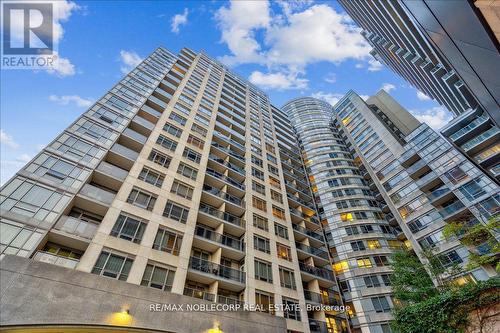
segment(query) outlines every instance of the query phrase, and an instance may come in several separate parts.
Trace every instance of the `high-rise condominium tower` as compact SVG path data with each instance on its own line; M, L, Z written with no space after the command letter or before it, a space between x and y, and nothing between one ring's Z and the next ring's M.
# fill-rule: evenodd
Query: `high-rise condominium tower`
M403 0L387 1L377 0L359 1L339 0L348 13L363 30L362 34L373 47L371 54L428 96L436 100L454 114L455 118L440 131L448 140L474 163L488 173L492 179L500 180L500 97L500 76L497 72L500 67L500 45L496 33L500 28L497 17L500 11L494 2L468 0L456 1Z
M457 218L468 223L482 223L499 212L498 187L432 130L417 121L383 92L365 102L352 92L334 107L312 98L294 99L281 110L271 105L266 94L203 53L183 49L177 56L160 47L112 88L2 187L0 195L1 220L0 257L2 299L0 324L13 332L40 327L46 332L79 332L90 327L93 332L108 332L110 327L126 327L129 332L364 332L390 332L391 308L390 255L397 249L413 247L418 254L426 247L434 248L445 266L451 263L465 264L469 252L489 253L484 243L472 248L439 237L445 222ZM470 278L483 279L495 274L488 266L467 273ZM251 308L235 311L230 310L245 304ZM199 312L187 311L194 305Z

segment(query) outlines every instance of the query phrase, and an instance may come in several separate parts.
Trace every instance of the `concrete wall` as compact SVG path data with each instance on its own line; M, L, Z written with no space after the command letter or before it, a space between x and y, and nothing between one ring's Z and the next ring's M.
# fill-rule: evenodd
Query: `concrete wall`
M233 312L150 312L151 303L192 304L214 304L206 301L136 285L92 274L60 267L15 256L7 255L0 262L0 295L1 299L0 310L0 326L11 325L33 325L70 324L93 325L110 325L111 315L128 309L132 320L130 327L175 332L203 333L214 327L215 321L220 324L220 329L224 332L252 333L256 332L286 333L286 323L284 318L256 312L243 311Z

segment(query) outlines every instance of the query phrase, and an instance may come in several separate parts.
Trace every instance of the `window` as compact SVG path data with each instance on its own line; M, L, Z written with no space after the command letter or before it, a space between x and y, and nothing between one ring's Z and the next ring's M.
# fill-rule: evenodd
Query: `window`
M354 251L361 251L366 250L366 248L363 242L364 241L355 241L350 243L353 250Z
M280 224L276 223L274 225L275 231L275 235L279 236L280 237L285 239L289 239L288 235L288 231L287 227L284 226Z
M269 177L269 181L270 185L274 187L279 189L280 187L280 181L273 177Z
M275 153L275 149L274 146L266 142L266 145L265 143L266 150L267 150L274 154Z
M167 291L171 291L173 283L175 272L174 270L166 268L151 264L147 264L141 283L142 286L146 286L158 289Z
M252 181L252 189L257 192L261 194L265 195L265 186L253 180Z
M189 208L184 206L179 205L169 200L166 205L163 214L163 216L167 217L182 223L186 223L189 211Z
M130 271L133 261L133 259L126 256L116 254L106 251L102 251L92 271L93 274L109 277L120 280L126 280Z
M285 318L291 319L299 321L301 320L299 302L296 300L291 299L283 297L282 300L283 309Z
M386 274L382 274L381 277L384 285L387 286L391 286L390 275Z
M187 140L187 144L188 143L200 149L203 149L204 145L204 141L190 134Z
M175 232L159 226L153 245L153 249L173 254L178 256L182 242L182 235Z
M0 220L0 254L11 254L26 257L34 250L38 243L42 238L43 234L43 230L38 230L33 227L4 219Z
M146 225L145 221L139 218L135 217L125 214L120 214L112 230L110 235L116 237L124 239L131 241L135 243L140 243L145 229Z
M144 167L140 173L138 177L138 179L142 180L157 187L161 187L163 183L164 179L164 175L145 167Z
M207 130L203 127L195 123L194 123L191 128L192 132L198 133L199 134L204 137L206 137L207 133Z
M196 180L198 173L198 171L190 166L186 164L181 162L179 165L177 172L177 173L182 175L193 180Z
M152 211L153 208L157 197L153 195L138 188L133 188L127 199L127 202L136 206L143 208L147 210Z
M296 285L294 273L293 271L280 266L279 269L280 281L280 285L283 287L295 290L296 289Z
M377 266L381 267L382 266L388 266L389 264L389 262L386 256L374 256L373 258L376 265Z
M179 128L171 124L167 123L166 123L163 128L163 130L172 135L179 138L181 136L182 132L183 131Z
M252 176L253 176L261 180L264 180L264 173L261 171L253 167L252 168Z
M272 294L257 290L255 293L255 304L260 306L256 309L259 311L274 314L274 297Z
M345 230L347 234L347 235L351 236L352 235L358 235L359 233L358 229L356 228L358 227L346 227Z
M177 147L177 143L175 141L171 140L166 137L160 134L156 142L156 143L169 150L173 152L176 148Z
M263 167L263 162L262 160L258 158L253 155L252 154L251 159L252 163L260 167Z
M273 205L272 207L272 211L273 215L274 216L282 220L285 220L285 212L284 210Z
M258 198L254 196L252 198L252 203L253 207L254 207L261 210L265 212L267 211L266 202L267 201Z
M201 158L201 154L198 153L186 147L183 153L183 157L184 157L196 163L200 163Z
M275 167L269 164L268 163L268 168L269 172L277 176L279 175L279 171L278 168Z
M357 260L356 258L357 264L357 266L360 268L368 268L372 267L372 264L369 258L358 258Z
M387 241L389 248L398 249L402 248L403 243L397 240L387 240Z
M277 253L278 258L280 258L288 261L292 261L291 251L290 247L287 246L280 243L276 243Z
M256 227L262 230L268 231L268 222L267 218L261 216L256 214L253 214L253 223L254 227Z
M186 184L176 180L173 183L171 190L171 193L174 193L182 197L190 200L192 197L194 188Z
M272 155L267 153L266 156L268 161L273 163L276 164L277 164L277 159L273 156Z
M349 270L349 265L347 261L345 260L334 264L333 267L336 273L341 273L346 271Z
M153 149L149 155L147 159L166 168L168 168L170 164L172 158L166 155L165 155L154 149Z
M362 279L364 279L365 286L368 288L379 287L380 285L380 283L378 277L374 275L370 275L372 276L366 276Z
M280 203L283 203L283 198L281 194L273 190L271 190L271 196L272 200L274 200Z
M271 283L273 282L272 273L272 267L271 263L263 261L257 260L256 259L254 263L255 265L255 279Z
M381 248L380 242L377 240L367 240L367 245L369 249L377 249ZM390 242L389 240L388 242Z
M172 112L169 117L169 119L173 120L183 126L186 124L187 119L181 116L176 113Z
M371 300L374 308L377 313L388 312L392 311L391 310L391 308L387 299L385 296L380 296L378 297L372 297Z
M256 235L254 235L254 249L270 254L270 243L269 239Z

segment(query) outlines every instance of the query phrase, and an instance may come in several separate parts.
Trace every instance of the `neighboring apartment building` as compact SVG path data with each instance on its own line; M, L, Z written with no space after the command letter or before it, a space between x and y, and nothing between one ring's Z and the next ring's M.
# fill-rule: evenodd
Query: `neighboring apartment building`
M160 47L126 76L13 177L1 190L2 257L11 254L34 259L32 264L7 256L2 261L8 270L21 264L20 276L10 282L25 280L26 290L13 288L2 299L2 325L29 324L80 324L105 325L110 323L101 314L119 312L117 306L133 317L132 327L165 330L201 332L215 325L228 332L348 332L345 313L315 308L309 312L297 310L309 304L341 306L342 302L302 161L297 142L286 115L272 106L264 93L204 54L184 49L176 56ZM261 313L240 312L187 314L197 318L183 320L182 314L170 313L160 319L151 316L145 303L253 304L261 306ZM75 291L75 298L49 299L53 289L64 290L65 283L74 283L76 287L89 287L84 296ZM14 300L45 299L45 313L34 309L28 314L13 306ZM61 309L74 307L79 296L92 301L67 314ZM38 296L40 279L53 281L44 294ZM43 262L74 269L72 273L36 263ZM117 297L119 303L102 310L99 305ZM117 291L113 296L106 294L110 290ZM63 278L71 273L71 282Z
M492 218L499 218L500 210L500 187L470 162L446 140L425 124L421 124L407 111L383 90L365 101L351 91L335 105L336 120L345 131L358 156L383 197L396 220L417 254L425 262L424 251L431 249L445 269L457 264L463 267L466 263L470 252L478 254L492 254L491 246L485 243L472 247L463 246L458 239L446 240L441 232L446 223L459 222L472 226L478 223L486 224ZM444 277L461 280L471 277L475 280L485 280L497 274L492 266L483 266L457 276Z
M474 163L485 171L498 182L500 178L500 87L500 77L495 69L500 68L500 45L495 35L499 28L498 22L494 18L500 11L492 2L467 0L455 1L404 0L386 1L376 0L362 1L339 0L352 19L363 29L362 34L373 47L372 55L408 81L415 87L447 108L456 117L442 131L443 135Z

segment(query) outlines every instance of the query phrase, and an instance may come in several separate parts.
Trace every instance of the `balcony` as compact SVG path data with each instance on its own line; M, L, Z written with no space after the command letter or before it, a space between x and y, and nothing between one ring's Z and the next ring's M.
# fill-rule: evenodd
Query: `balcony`
M228 176L225 175L213 169L207 167L205 174L214 177L217 181L226 183L234 187L244 193L245 189L245 188L244 184L237 181Z
M483 115L471 122L466 126L449 136L449 137L452 141L456 142L460 140L465 139L465 137L475 132L474 130L480 126L487 123L489 119L487 116Z
M202 195L202 201L207 203L213 206L220 206L224 202L230 204L225 207L231 212L237 214L243 214L245 209L245 205L244 200L238 197L223 191L221 189L217 188L205 183L203 186L203 192L209 195Z
M416 178L423 173L424 168L428 170L430 170L431 169L427 166L427 162L425 160L421 159L422 160L419 160L409 167L406 170L409 176L415 179Z
M115 193L108 191L88 183L83 186L78 194L79 196L83 196L91 200L100 204L107 206L111 205L111 204L115 197Z
M452 193L449 188L445 185L444 185L440 187L427 194L427 198L429 199L430 203L436 206L443 202L443 200L447 200Z
M116 142L111 148L107 157L107 160L113 164L122 167L123 169L130 170L133 165L138 157L139 153L122 145Z
M230 138L219 132L214 130L213 135L218 138L234 146L239 149L244 154L246 150L244 146L239 143L235 141L230 139Z
M239 167L232 163L217 156L213 154L209 154L209 160L213 161L217 163L222 166L226 167L232 171L233 171L239 174L240 176L245 177L245 172L244 168Z
M244 303L244 302L234 298L221 295L218 295L217 298L217 302L223 304L236 305L240 305L242 310Z
M466 208L462 202L458 200L451 204L443 207L438 211L441 216L442 216L443 220L446 220L451 218L462 212Z
M69 216L63 215L55 225L55 229L74 235L90 240L94 237L98 228L98 224L93 223L82 220Z
M216 148L220 151L235 158L244 163L245 161L245 160L244 156L237 153L226 147L214 142L213 141L211 146Z
M78 265L79 261L78 259L75 259L56 255L52 253L41 251L37 251L34 256L33 258L36 262L37 261L53 264L59 266L68 268L73 269Z
M184 290L183 295L209 301L215 301L215 294L212 294L205 291L193 289L191 288L185 287Z
M199 221L212 227L217 227L220 222L225 223L225 227L227 228L230 233L235 235L240 236L245 232L245 221L241 218L237 216L224 211L219 210L212 206L208 205L204 203L200 203L199 210Z
M222 244L223 248L223 256L236 260L240 260L244 257L245 253L245 245L244 241L226 234L222 234L218 233L213 230L204 227L198 224L195 229L195 237L199 240L193 241L194 246L201 248L210 252L215 252ZM202 241L200 240L207 240L211 242Z
M500 131L499 127L493 127L488 130L484 132L476 137L470 140L461 146L467 153L473 153L479 151L495 141Z
M154 129L155 125L154 123L138 115L136 115L132 120L130 124L130 128L131 128L142 135L148 136L152 131Z
M106 184L109 188L113 190L118 191L128 174L128 171L118 167L112 164L105 161L102 161L98 166L94 175L94 180L98 183Z
M296 224L292 224L293 230L294 230L300 233L313 239L323 243L324 241L324 237L320 230L319 232L308 229Z
M404 167L411 165L414 161L415 161L420 157L417 155L417 151L415 148L411 148L406 151L400 156L399 161L402 165Z
M135 131L130 128L126 128L122 133L122 134L119 140L120 143L137 152L140 152L147 140L147 137Z
M306 263L299 262L299 266L301 271L313 276L321 278L329 281L334 282L334 277L333 272L322 268L320 268L305 264Z
M161 113L162 112L166 109L167 105L167 103L152 95L151 95L146 102L148 106L152 107L155 110Z
M305 300L308 301L319 304L329 305L330 306L340 306L338 300L333 297L328 296L330 295L325 295L307 290L304 290L304 292Z
M160 88L158 88L152 93L156 94L157 97L158 95L159 100L161 100L165 106L164 108L166 108L166 103L167 103L172 99L172 95L166 91ZM150 98L151 100L151 97L156 98L155 96L150 96Z
M326 264L329 262L329 258L328 253L324 248L317 248L305 245L301 243L297 242L296 243L296 247L298 251L308 255L300 255L300 253L298 253L299 257L299 261L301 259L307 258L309 254L318 258L323 259L327 263L323 262L322 264Z
M333 331L328 329L326 322L321 321L312 319L309 319L309 324L310 332L313 333L330 333L335 331Z
M151 107L145 104L140 108L139 114L145 118L146 119L153 123L156 123L158 119L161 115L161 112L159 112Z
M440 180L437 174L433 171L416 180L416 184L420 189L424 191L431 188L437 184Z
M221 278L231 282L241 284L244 289L246 279L246 272L238 270L225 266L220 265L209 261L194 257L190 257L189 264L189 269L195 271L200 272L205 275L212 277Z

